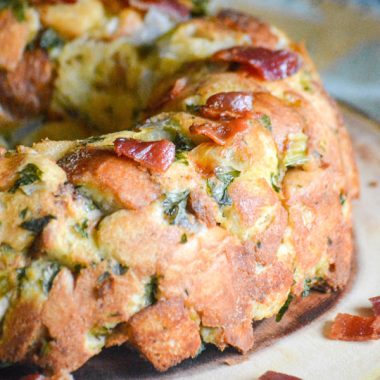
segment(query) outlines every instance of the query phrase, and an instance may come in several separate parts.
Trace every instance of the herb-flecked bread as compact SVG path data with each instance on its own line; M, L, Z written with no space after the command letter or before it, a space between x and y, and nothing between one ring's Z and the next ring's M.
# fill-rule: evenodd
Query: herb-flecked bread
M85 139L58 141L46 140L11 150L3 149L0 159L0 314L1 322L0 361L12 363L33 362L50 374L74 371L106 347L126 343L135 347L160 372L200 353L204 344L215 344L221 351L229 345L244 353L254 347L253 321L276 316L279 321L294 297L306 296L314 286L335 290L344 287L349 277L353 247L351 211L352 200L358 196L358 178L350 140L335 103L326 94L313 65L303 46L292 42L278 30L250 16L231 10L222 10L215 16L194 17L178 22L171 30L144 47L137 41L101 34L102 21L71 31L69 22L58 24L65 12L80 5L103 17L122 12L134 12L144 23L149 1L132 1L128 9L116 1L85 0L67 4L37 0L25 10L41 20L40 28L52 28L67 39L54 55L35 45L9 59L0 56L1 101L5 115L13 120L32 120L36 115L51 123L70 123L74 131L84 125L90 131L114 131ZM21 83L34 75L27 61L38 57L49 64L51 75L44 69L27 89L41 89L49 75L49 102L45 103L45 90L35 92L35 102L29 96L17 98L7 86L21 65L27 65ZM5 9L0 17L16 20L18 16ZM174 2L184 14L185 3Z

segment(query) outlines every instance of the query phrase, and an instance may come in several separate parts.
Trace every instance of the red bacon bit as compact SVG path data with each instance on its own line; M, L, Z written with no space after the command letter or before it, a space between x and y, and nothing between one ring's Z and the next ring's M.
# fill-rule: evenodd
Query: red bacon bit
M285 50L272 50L260 47L246 46L240 46L218 51L213 55L213 59L217 61L240 63L246 69L263 80L272 81L286 78L296 73L301 68L301 60L298 54Z
M214 95L208 98L205 105L201 109L201 115L205 117L213 119L230 118L235 118L240 116L248 112L252 111L253 107L253 94L250 92L222 92Z
M335 319L330 331L329 337L332 339L348 341L365 341L375 339L379 339L380 337L379 331L377 331L377 317L368 317L356 316L348 314L338 314Z
M154 6L168 13L172 16L178 19L183 20L189 18L190 14L190 8L186 6L177 0L129 0L129 5L139 10L147 11Z
M375 315L380 317L380 296L376 296L378 297L373 297L369 299L372 304L372 307Z
M268 371L261 376L260 376L258 380L302 380L301 378L285 374L277 372L272 371Z
M147 168L153 171L164 172L168 169L175 159L175 146L172 142L165 140L146 142L133 139L119 138L114 141L114 148L117 155L127 157Z
M249 127L246 119L239 118L241 119L234 119L229 121L223 122L206 122L192 125L189 130L193 134L206 136L216 143L220 145L225 145L227 141L232 138L238 133L243 131Z

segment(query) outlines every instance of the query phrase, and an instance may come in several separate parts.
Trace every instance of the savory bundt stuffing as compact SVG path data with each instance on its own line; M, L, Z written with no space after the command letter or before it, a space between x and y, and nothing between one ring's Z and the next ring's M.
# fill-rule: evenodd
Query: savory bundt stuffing
M9 363L32 362L51 374L74 371L107 346L126 343L133 346L161 372L200 353L204 344L213 344L222 350L230 345L244 354L254 346L255 333L251 322L284 314L294 297L307 296L314 286L340 290L348 282L353 248L351 212L351 200L358 196L358 180L351 144L337 107L325 92L305 48L290 41L276 29L248 15L226 9L214 16L202 16L200 1L117 1L80 0L76 1L33 1L23 9L4 9L0 15L0 41L12 39L0 52L0 98L4 126L40 121L41 131L23 138L28 142L44 136L60 136L70 124L71 141L47 140L2 151L0 159L0 316L1 320L0 361ZM84 127L96 136L74 140ZM161 17L168 28L148 30ZM33 32L33 18L40 24Z

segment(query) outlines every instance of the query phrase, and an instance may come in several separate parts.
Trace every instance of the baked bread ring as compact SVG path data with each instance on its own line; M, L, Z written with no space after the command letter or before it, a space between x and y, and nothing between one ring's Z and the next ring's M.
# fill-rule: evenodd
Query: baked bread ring
M349 279L353 247L351 210L352 200L358 196L358 178L351 143L338 109L326 93L304 46L289 41L282 33L249 15L226 9L215 16L196 17L180 22L147 50L117 37L110 39L82 38L83 29L62 32L69 41L51 62L55 80L51 95L72 106L71 111L61 105L61 117L84 121L92 132L102 130L110 133L79 140L54 141L48 140L3 151L0 158L0 236L1 320L0 361L13 363L30 361L52 374L74 371L105 347L126 343L132 345L161 372L200 353L205 342L223 349L230 345L244 354L254 346L253 321L276 316L279 321L294 297L306 296L316 286L334 290L343 288ZM72 4L35 4L44 24L53 23L55 11L91 2L87 0ZM118 61L126 83L98 74L105 58ZM9 91L0 100L13 119L18 117L15 100L24 101ZM23 118L43 114L55 120L47 106L24 110ZM18 68L0 73L0 87L8 83ZM148 1L136 1L133 10L143 17ZM98 81L82 70L89 58ZM32 54L47 55L31 48L20 60L21 64ZM188 16L182 3L176 1L181 18ZM104 104L108 107L109 120L103 119ZM120 1L109 2L118 13Z

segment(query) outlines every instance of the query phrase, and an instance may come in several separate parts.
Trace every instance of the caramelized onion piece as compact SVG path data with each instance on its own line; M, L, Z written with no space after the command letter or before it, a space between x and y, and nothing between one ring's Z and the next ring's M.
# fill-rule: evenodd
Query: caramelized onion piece
M175 159L175 145L171 142L167 140L163 140L148 142L133 139L119 138L114 141L114 148L117 155L127 157L147 168L153 171L164 172L168 169Z
M376 322L377 317L368 317L356 316L348 314L338 314L335 319L331 328L329 336L332 339L350 341L365 341L375 339L379 339L380 337L379 331L376 331Z
M211 140L220 145L225 145L227 141L232 138L238 133L243 131L248 128L249 125L246 119L242 118L239 118L228 121L222 122L211 122L197 123L193 124L190 128L190 133L198 135L203 135L209 137Z
M298 377L297 377L281 373L272 371L268 371L261 376L260 376L258 380L302 380Z
M190 8L186 6L177 0L129 0L129 5L136 9L144 11L148 11L150 7L154 6L168 13L172 16L181 20L186 19L190 16Z
M251 72L262 80L272 81L286 78L296 73L301 68L301 59L299 55L293 52L285 50L272 50L260 47L246 46L238 46L235 47L219 51L213 55L213 59L217 61L229 62L242 64L244 68Z
M213 95L207 99L206 103L201 109L201 115L205 117L213 119L230 118L235 118L239 116L248 112L252 111L253 107L253 92L222 92Z
M378 297L373 297L369 299L372 304L372 307L375 315L380 317L380 296L376 296Z

